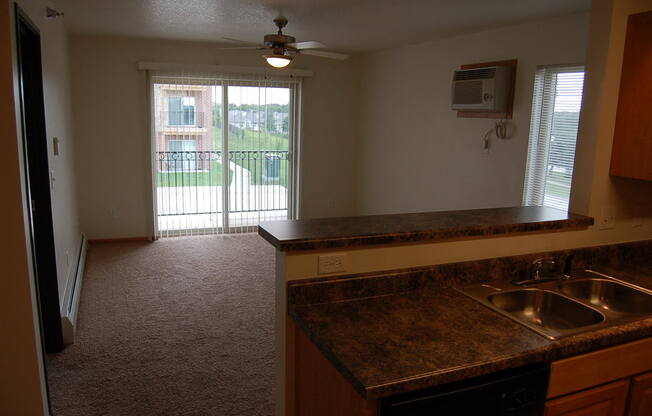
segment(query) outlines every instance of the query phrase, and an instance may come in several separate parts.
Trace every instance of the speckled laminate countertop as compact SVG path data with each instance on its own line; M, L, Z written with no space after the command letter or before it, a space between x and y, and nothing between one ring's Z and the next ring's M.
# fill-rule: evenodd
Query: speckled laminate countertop
M555 341L550 341L513 321L485 307L450 287L440 287L375 297L305 305L291 305L290 314L298 325L364 398L374 399L477 376L536 362L546 362L652 336L652 317L634 322L577 335ZM595 270L652 289L652 266L643 265L616 268L602 267Z
M412 243L422 241L441 241L453 239L527 232L555 231L570 228L588 227L594 223L593 218L546 207L510 207L502 208L382 215L268 222L260 224L258 233L278 249L285 251L296 251L403 243Z

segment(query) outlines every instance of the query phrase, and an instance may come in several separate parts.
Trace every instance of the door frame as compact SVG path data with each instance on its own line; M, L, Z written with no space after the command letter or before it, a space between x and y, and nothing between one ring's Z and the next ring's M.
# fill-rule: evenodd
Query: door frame
M288 203L288 220L299 219L299 166L300 158L299 145L301 137L301 101L302 81L300 77L294 82L282 87L290 89L289 116L289 125L290 125L288 149L289 155L288 184L289 188ZM223 163L223 180L229 176L228 150L228 132L228 91L229 87L251 86L246 82L227 79L221 82L222 92L222 147L227 163ZM228 234L232 229L240 232L249 226L241 226L233 227L229 225L228 214L228 208L223 210L223 224L224 233ZM226 185L226 192L223 192L223 207L230 207L229 197L230 191ZM266 88L263 84L260 88Z
M17 67L19 116L24 182L27 210L27 221L36 294L36 304L38 312L42 345L46 352L60 351L63 347L63 336L61 322L52 209L51 188L43 87L40 32L38 28L21 8L15 3L15 37ZM30 57L37 70L36 77L32 76L30 88L26 84L26 69L28 64L23 53L26 41L33 42L31 51L37 51ZM22 30L35 39L22 41L25 35Z

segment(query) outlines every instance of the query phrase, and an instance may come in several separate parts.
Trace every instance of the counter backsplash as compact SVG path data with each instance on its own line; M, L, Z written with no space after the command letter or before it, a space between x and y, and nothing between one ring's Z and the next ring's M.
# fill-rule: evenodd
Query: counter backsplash
M600 268L606 270L634 264L645 267L652 267L652 240L608 245L478 260L398 270L351 275L310 279L290 282L288 286L288 304L293 305L313 304L386 295L423 289L451 286L460 287L495 280L510 280L525 276L532 271L532 261L542 257L553 257L560 274L569 254L573 256L573 269L578 270Z

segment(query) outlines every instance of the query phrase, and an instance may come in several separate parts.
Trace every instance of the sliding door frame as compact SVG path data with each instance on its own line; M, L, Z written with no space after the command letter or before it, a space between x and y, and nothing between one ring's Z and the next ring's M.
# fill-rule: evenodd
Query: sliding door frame
M290 122L292 126L289 142L290 165L288 182L290 187L290 197L288 203L288 219L300 219L300 170L302 134L302 80L299 78L297 83L291 85L292 91L290 103Z
M223 82L221 87L222 93L222 202L223 200L222 213L223 222L222 229L222 233L226 234L230 233L229 217L230 197L230 186L229 182L230 172L229 166L230 162L229 157L228 137L229 131L228 108L229 104L228 95L229 82Z
M288 147L288 173L287 184L289 188L287 205L288 219L298 219L300 214L300 159L302 120L302 78L297 76L291 76L289 80L277 82L288 83L281 87L290 89ZM208 85L221 86L222 102L222 196L222 226L214 228L219 233L225 234L243 232L249 230L253 226L230 226L229 221L230 199L230 184L228 180L230 173L229 145L228 90L229 86L251 86L251 82L258 80L254 78L249 81L247 75L242 75L242 80L229 78L220 80L218 75L200 75L184 74L170 77L196 79L204 78L218 81ZM147 166L150 172L149 184L151 191L151 199L149 203L152 221L150 227L153 239L158 239L161 233L158 224L157 189L157 178L155 170L157 166L156 153L157 149L156 130L154 119L156 115L154 89L156 74L148 70L146 74L147 90L147 99L149 106L147 125L149 133ZM178 231L169 235L181 235ZM198 229L198 231L205 231L209 229ZM266 88L266 84L259 87Z
M146 80L146 100L149 104L149 110L145 121L149 135L147 150L147 160L146 165L149 170L149 180L147 181L150 191L149 195L151 199L147 201L150 208L150 212L148 228L151 233L152 240L157 240L159 237L158 220L157 209L158 211L157 194L157 179L155 170L157 165L156 154L157 147L155 125L154 120L156 115L155 110L155 104L152 72L148 70L145 72Z

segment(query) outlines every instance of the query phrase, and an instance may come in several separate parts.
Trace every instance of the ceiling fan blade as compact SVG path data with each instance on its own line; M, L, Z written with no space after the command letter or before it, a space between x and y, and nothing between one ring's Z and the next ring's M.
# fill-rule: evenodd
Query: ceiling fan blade
M288 43L289 44L285 45L299 50L308 49L313 49L326 48L326 45L322 44L321 42L315 41L306 41L302 42Z
M227 37L223 37L220 39L226 40L230 42L235 42L245 44L253 45L257 45L260 43L254 42L253 42L237 39Z
M214 49L218 50L258 50L269 49L265 46L261 45L256 45L258 46L252 46L232 47L220 47Z
M349 58L349 55L341 53L308 49L310 50L301 50L300 53L306 55L310 55L332 59L345 60Z

